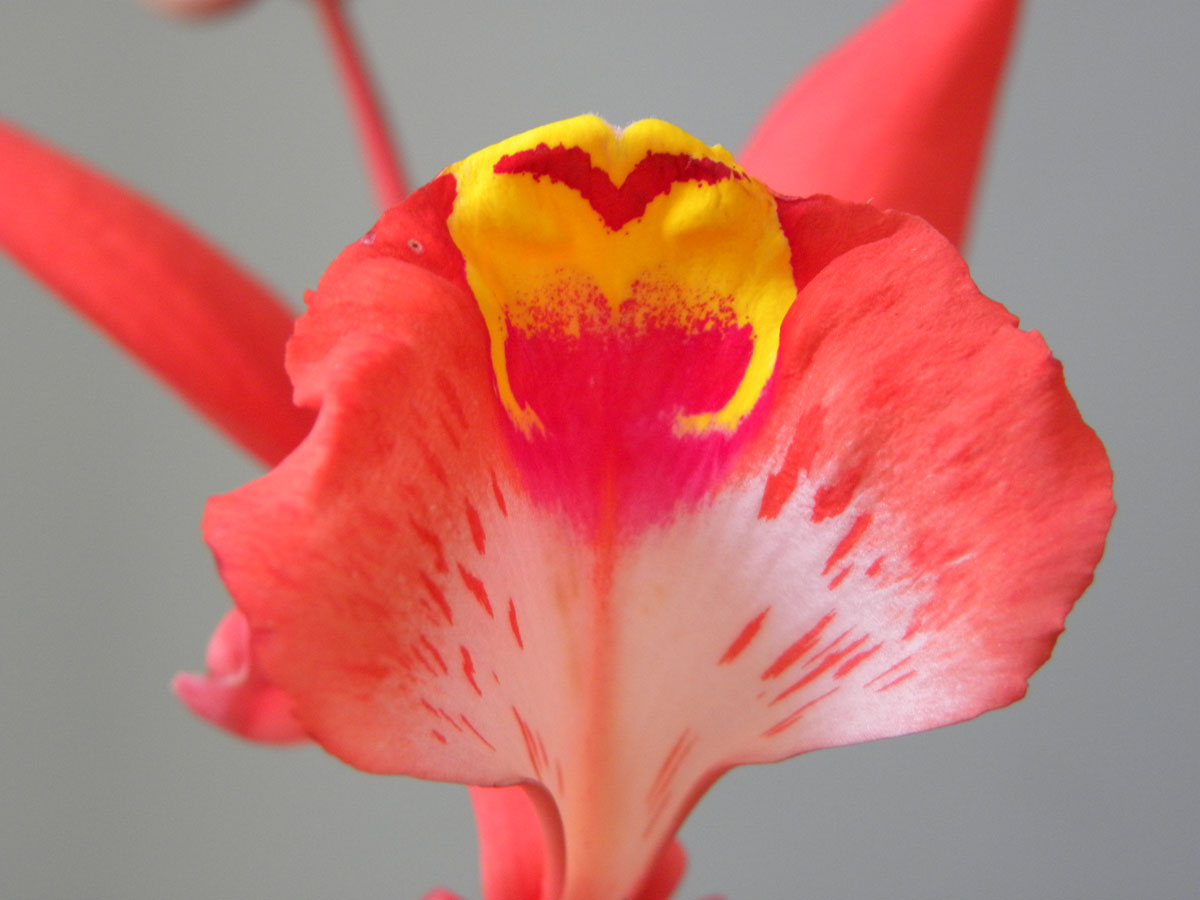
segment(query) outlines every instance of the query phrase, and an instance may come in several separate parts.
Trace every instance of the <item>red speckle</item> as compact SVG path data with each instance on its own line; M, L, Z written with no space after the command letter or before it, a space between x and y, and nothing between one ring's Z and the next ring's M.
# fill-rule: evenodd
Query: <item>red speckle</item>
M519 648L523 649L524 646L520 630L516 611L514 601L510 598L508 606L508 616L510 627Z
M447 739L441 733L436 730L431 730L430 733L436 740L442 744L447 744Z
M482 555L485 551L485 535L482 523L478 513L474 506L467 500L465 506L466 514L473 541L478 552Z
M866 575L869 577L875 577L881 570L884 559L882 556L873 561L866 571Z
M747 623L719 660L719 665L728 664L738 657L758 634L771 607L767 607L757 616Z
M870 513L863 513L857 517L846 534L828 558L821 574L827 575L840 560L846 556L863 535L870 524L872 517Z
M835 617L835 613L829 612L819 622L784 651L762 674L762 681L777 677L799 660L806 653L813 648L826 628Z
M460 649L462 658L462 667L463 673L477 695L482 696L482 692L474 677L475 670L472 658L467 648L460 645Z
M485 587L481 580L465 569L462 565L458 564L457 568L465 585L485 611L489 617L494 617L493 610Z
M656 197L667 193L674 183L694 181L710 184L742 176L719 161L682 154L650 152L640 160L618 189L608 172L593 165L589 153L580 147L550 146L543 143L536 147L502 157L493 167L496 174L531 174L536 178L547 177L578 192L601 217L608 228L615 231L643 215L648 204Z
M432 580L426 573L420 572L420 578L424 586L446 619L448 624L453 624L453 616L451 608L443 592Z

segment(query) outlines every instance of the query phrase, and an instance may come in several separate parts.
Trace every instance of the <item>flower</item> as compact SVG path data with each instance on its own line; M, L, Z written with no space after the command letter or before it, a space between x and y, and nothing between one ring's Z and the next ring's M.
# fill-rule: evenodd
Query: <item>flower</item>
M916 217L822 197L780 198L750 175L780 187L813 133L838 144L838 128L794 127L863 94L860 72L898 64L879 48L910 32L924 41L888 79L903 113L870 115L874 138L846 144L863 165L838 168L828 151L804 167L859 198L902 196L958 238L1015 3L908 0L797 86L748 148L756 170L662 122L639 122L618 133L593 116L545 126L476 153L394 207L324 275L286 351L298 409L279 365L291 318L268 292L151 205L10 128L0 132L0 240L275 470L209 507L204 528L238 607L213 635L207 678L182 677L179 692L195 711L249 738L284 741L308 736L361 769L516 788L476 791L486 895L493 900L669 895L684 866L673 832L706 787L730 766L955 722L1019 698L1092 574L1111 514L1110 472L1100 444L1078 415L1045 345L977 291L946 238ZM911 163L914 148L932 145L940 180ZM945 92L945 79L971 86L966 117Z

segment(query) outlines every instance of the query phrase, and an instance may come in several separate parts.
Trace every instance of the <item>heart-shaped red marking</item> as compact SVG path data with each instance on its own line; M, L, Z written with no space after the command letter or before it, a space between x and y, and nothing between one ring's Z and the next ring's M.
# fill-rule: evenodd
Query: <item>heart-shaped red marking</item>
M643 215L647 206L655 197L668 192L674 183L694 181L710 184L732 178L744 178L743 174L716 160L679 154L651 152L641 159L619 187L614 184L608 172L592 164L590 153L579 147L551 146L543 143L534 148L503 156L493 167L496 174L532 174L537 180L544 176L577 191L601 217L608 229L615 231Z

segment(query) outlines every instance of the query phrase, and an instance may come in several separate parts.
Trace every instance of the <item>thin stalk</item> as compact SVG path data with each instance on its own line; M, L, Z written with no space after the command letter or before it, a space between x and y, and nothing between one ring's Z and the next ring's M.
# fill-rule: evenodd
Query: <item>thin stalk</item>
M364 161L376 200L382 210L389 208L402 200L407 195L407 182L402 162L364 56L345 12L342 0L313 0L340 75L344 92L358 135Z

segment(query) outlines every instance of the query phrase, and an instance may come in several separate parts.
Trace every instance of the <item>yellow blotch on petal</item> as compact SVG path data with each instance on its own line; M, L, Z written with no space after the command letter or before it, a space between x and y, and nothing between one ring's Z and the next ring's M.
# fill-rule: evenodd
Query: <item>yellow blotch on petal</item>
M504 345L511 328L530 333L549 330L576 338L584 328L607 327L638 330L653 325L697 331L713 327L750 328L754 346L742 380L723 408L677 418L676 433L701 433L715 428L732 432L754 408L775 367L781 323L795 297L789 246L778 220L774 198L764 186L745 175L723 147L711 147L666 122L645 119L619 131L595 116L582 116L526 132L481 151L445 170L457 179L457 197L447 225L466 262L466 276L488 328L499 396L509 415L527 436L542 427L534 411L519 404L509 382Z

